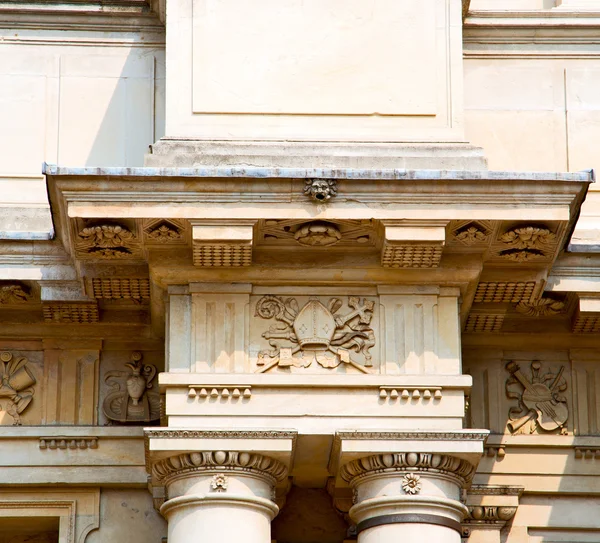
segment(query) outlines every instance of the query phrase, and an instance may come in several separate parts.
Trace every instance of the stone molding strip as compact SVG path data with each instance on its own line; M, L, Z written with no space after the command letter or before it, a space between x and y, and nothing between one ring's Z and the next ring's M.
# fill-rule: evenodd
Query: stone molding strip
M408 453L395 453L374 455L349 462L342 467L340 472L342 479L348 483L357 478L373 473L405 470L430 471L447 473L462 479L465 483L471 479L475 472L475 466L464 460L450 455L412 452Z
M357 528L357 534L371 528L384 525L408 523L427 524L431 524L446 527L454 530L462 535L462 527L458 522L446 517L440 515L422 514L391 514L389 515L383 515L370 518L358 523Z
M285 465L277 460L258 454L245 452L223 451L195 452L182 454L159 461L153 465L152 474L162 481L176 475L192 472L232 471L253 473L269 477L275 481L280 482L287 477L287 469Z

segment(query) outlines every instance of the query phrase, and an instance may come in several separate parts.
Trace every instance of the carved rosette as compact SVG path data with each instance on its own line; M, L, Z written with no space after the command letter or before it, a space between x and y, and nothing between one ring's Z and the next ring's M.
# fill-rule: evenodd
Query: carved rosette
M255 453L228 451L212 451L210 452L195 452L182 454L159 461L153 465L152 472L155 477L164 484L174 477L184 475L204 472L208 474L214 473L216 477L225 477L226 473L255 474L267 479L274 485L286 479L287 469L285 465L275 459ZM216 483L214 477L211 484Z
M343 480L354 486L360 479L370 475L397 472L406 472L411 473L418 472L441 473L458 479L462 487L466 486L476 472L474 466L465 460L447 455L439 454L408 452L410 453L394 453L374 455L356 460L344 465L341 469L341 476Z

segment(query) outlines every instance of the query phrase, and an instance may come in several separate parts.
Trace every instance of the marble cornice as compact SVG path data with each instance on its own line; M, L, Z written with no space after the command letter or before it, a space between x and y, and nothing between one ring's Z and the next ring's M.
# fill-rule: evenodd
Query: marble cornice
M312 210L314 206L303 193L305 178L334 178L340 180L336 201L321 212L323 220L332 219L350 207L355 218L382 220L417 218L407 215L407 209L425 205L445 211L443 219L464 218L464 206L470 206L471 218L479 210L482 217L489 217L491 207L505 219L518 219L516 210L526 201L531 220L558 220L557 208L562 207L561 220L567 220L568 209L577 208L593 178L592 172L558 173L429 170L379 169L362 169L235 167L176 168L67 168L45 165L51 200L56 209L67 206L70 217L92 218L103 217L119 218L126 217L161 218L173 211L172 204L177 204L177 217L192 219L222 219L224 205L233 204L240 210L240 204L252 204L251 208L232 216L232 220L264 219L265 208L272 212L272 218L289 217L290 213ZM138 207L122 206L132 201L138 202ZM273 204L286 205L284 210Z

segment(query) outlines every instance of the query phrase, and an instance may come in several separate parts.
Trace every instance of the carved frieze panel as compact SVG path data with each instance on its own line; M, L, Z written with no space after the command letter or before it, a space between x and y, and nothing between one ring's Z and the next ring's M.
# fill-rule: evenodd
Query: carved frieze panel
M562 366L556 370L545 367L538 360L530 363L530 371L522 371L518 364L514 362L510 362L506 365L506 369L510 375L505 384L507 398L517 401L517 406L509 408L509 420L507 427L511 434L521 433L566 432L566 425L569 415L567 399L564 394L568 387L566 379L562 376L566 367Z
M258 234L258 244L268 246L301 245L315 247L322 246L351 247L372 247L377 243L378 237L373 220L346 220L324 221L280 220L271 219L259 221L257 226Z
M258 372L276 371L297 371L309 368L313 371L342 371L370 373L374 365L373 349L377 343L373 326L376 309L376 301L367 297L351 296L313 297L301 296L279 296L267 295L254 300L253 306L255 317L268 322L259 327L259 321L254 321L252 336L253 344L260 345L254 362Z
M130 370L114 370L104 373L104 381L112 390L104 399L102 406L105 417L114 423L146 423L160 420L160 396L156 389L155 378L157 374L156 365L144 363L142 353L135 351L131 356L131 362L124 364Z
M470 397L471 406L468 423L472 427L488 428L494 434L529 435L567 434L576 430L577 425L573 410L576 400L571 381L571 364L565 353L546 351L531 353L507 352L478 349L465 351L463 360L465 371L473 376L473 386ZM498 451L499 456L504 452Z
M21 415L27 408L33 399L35 392L35 386L37 381L29 365L29 360L22 356L17 356L10 352L5 351L0 353L0 410L8 414L13 420L13 425L22 425Z

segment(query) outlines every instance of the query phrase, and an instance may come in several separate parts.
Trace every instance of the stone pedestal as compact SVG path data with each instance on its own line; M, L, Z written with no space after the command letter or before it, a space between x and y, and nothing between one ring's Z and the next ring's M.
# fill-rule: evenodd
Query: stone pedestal
M391 543L397 541L432 541L448 543L459 543L461 535L461 522L468 510L460 500L462 490L474 472L473 465L462 459L447 455L409 452L376 455L354 461L342 467L341 476L352 486L355 504L348 513L357 526L359 543Z
M242 541L249 543L271 543L270 523L280 510L274 502L276 482L286 477L286 467L278 461L265 456L245 452L217 451L183 454L160 461L154 465L153 472L164 481L168 499L159 509L168 522L168 537L170 543L235 543Z

